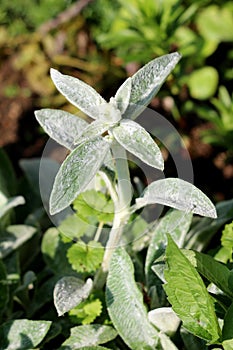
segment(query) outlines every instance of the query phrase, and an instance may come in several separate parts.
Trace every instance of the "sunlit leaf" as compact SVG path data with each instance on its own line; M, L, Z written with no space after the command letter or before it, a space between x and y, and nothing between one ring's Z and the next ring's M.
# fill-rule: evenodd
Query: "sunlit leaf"
M134 271L132 262L129 256L123 248L117 248L114 253L110 264L109 275L108 273L106 292L106 301L110 317L115 327L122 338L129 347L134 350L143 350L155 349L158 343L158 333L154 327L150 324L145 307L143 303L143 297L134 279Z
M208 99L214 95L216 91L218 84L218 73L216 69L212 67L205 66L205 67L199 69L192 72L188 79L187 84L190 90L190 93L193 98L203 100Z
M54 83L57 88L67 99L70 102L77 107L83 112L95 119L99 118L99 111L96 107L102 104L107 104L107 102L90 86L77 78L62 74L55 69L51 69L51 77Z
M120 87L117 91L115 96L115 100L117 104L118 109L120 110L122 114L125 112L128 106L130 99L132 82L132 78L130 76Z
M87 300L83 302L73 309L69 311L69 319L70 317L72 323L76 323L78 324L82 323L83 325L93 323L96 318L101 315L102 309L103 309L101 301L99 299L95 299L93 300Z
M87 126L79 136L75 140L75 144L79 144L83 142L85 142L94 138L101 135L108 130L110 125L106 123L106 122L99 119L97 120L96 120Z
M71 150L74 149L74 143L82 133L88 125L86 121L74 115L62 110L48 109L43 109L35 112L36 119L40 124L46 133L57 142L62 145Z
M162 308L157 308L153 310L149 311L148 316L150 322L157 328L161 331L171 336L172 335L176 332L178 328L180 323L180 319L179 318L172 309L171 307L160 307Z
M190 212L204 216L215 218L217 217L215 207L206 195L200 190L190 183L178 178L167 178L152 182L145 190L143 197L136 200L136 205L138 209L146 205L152 204L156 203L172 207L176 209L185 211Z
M82 192L83 192L101 166L110 147L110 144L100 137L91 141L85 142L72 151L61 166L56 176L52 192L50 198L50 212L52 215L60 211L70 205L77 196Z
M21 205L25 204L25 199L21 196L14 197L7 199L0 191L0 218L4 216L9 210L19 205Z
M164 163L163 158L161 152L159 148L155 142L146 130L137 123L131 120L125 120L121 121L120 125L113 128L112 132L117 141L127 150L149 165L150 165L163 171Z
M73 276L66 276L59 280L56 284L54 290L54 303L58 313L58 317L69 311L75 307L84 300L88 297L92 289L93 281L89 278L85 283L80 279Z

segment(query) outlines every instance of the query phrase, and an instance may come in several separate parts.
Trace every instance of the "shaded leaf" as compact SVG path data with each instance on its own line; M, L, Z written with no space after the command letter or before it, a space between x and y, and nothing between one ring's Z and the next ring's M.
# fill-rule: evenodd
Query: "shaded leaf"
M60 316L72 309L88 297L92 289L93 282L90 278L84 283L81 279L71 276L66 276L59 280L56 284L54 290L54 303L58 313L58 316Z
M152 182L145 190L143 197L136 199L136 207L140 208L146 205L156 203L169 206L179 210L190 212L204 216L215 218L217 217L215 207L206 195L200 190L190 183L178 178L167 178Z
M67 100L77 107L83 112L95 119L99 118L99 111L96 107L102 104L108 104L92 87L78 79L70 76L61 74L61 73L54 69L51 69L51 77L55 85L62 95L63 94L67 99Z
M225 340L231 340L231 341L233 345L233 302L228 309L225 315L224 320L222 331L222 339Z
M18 349L22 350L31 349L35 347L43 340L47 333L51 325L52 321L38 321L23 319L16 320L10 321L5 323L0 326L0 337L1 341L0 350L5 350Z
M158 169L163 170L164 164L163 158L161 152L159 148L155 142L146 130L137 123L131 120L122 120L119 126L113 127L112 132L117 141L128 151L136 156L140 159L145 163Z
M207 341L211 344L217 342L220 337L220 330L217 318L215 312L213 300L208 293L204 283L199 274L177 246L170 236L168 234L168 243L166 251L166 256L167 270L165 270L165 278L167 282L164 286L168 299L171 304L173 309L183 322L183 326L189 331L195 335Z
M136 284L134 277L134 272L133 265L129 256L123 248L117 248L114 253L110 264L109 275L108 273L106 292L106 301L108 309L108 312L113 323L119 334L128 346L133 350L154 349L156 348L158 341L158 333L154 327L150 324L145 307L143 303L143 297Z
M37 120L47 134L53 139L60 144L71 150L74 149L74 143L82 133L88 125L86 121L74 115L62 110L48 109L43 109L35 112L35 115Z
M4 216L9 210L17 206L25 204L25 199L21 196L14 197L7 199L0 191L0 218Z
M110 147L110 144L101 138L98 138L82 144L72 151L61 166L56 176L50 199L50 212L52 215L60 211L70 205L77 196L82 192L83 192L101 166Z
M5 267L1 259L0 262L0 315L4 310L7 305L9 294L9 289L7 281L7 275Z
M155 59L151 61L144 66L134 74L131 78L132 84L129 105L123 115L124 118L129 118L134 119L142 112L159 90L161 86L167 77L171 72L180 59L181 57L179 53L175 52Z
M9 158L4 150L0 148L0 165L1 163L0 172L0 190L4 195L8 197L10 195L15 195L16 183L16 178L13 167Z
M71 350L80 349L84 347L88 347L91 349L100 344L106 343L114 339L117 335L117 333L112 327L98 324L91 325L85 325L71 328L71 336L61 346L60 350Z
M159 335L160 343L162 347L163 350L179 350L166 334L165 334L162 332L160 332Z

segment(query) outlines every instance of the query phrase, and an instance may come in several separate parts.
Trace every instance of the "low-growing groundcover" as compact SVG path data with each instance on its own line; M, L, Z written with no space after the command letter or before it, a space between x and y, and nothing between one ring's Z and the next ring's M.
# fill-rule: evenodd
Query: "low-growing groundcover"
M232 270L233 224L229 223L233 217L233 201L226 201L214 206L202 192L190 183L177 178L161 179L151 183L135 198L131 198L131 183L126 151L130 152L151 167L163 170L163 158L159 148L147 131L135 122L136 117L144 110L179 60L180 54L174 53L153 60L125 81L108 103L91 87L75 78L63 75L55 70L51 70L51 76L57 88L68 100L94 120L91 124L64 111L48 109L37 111L36 118L51 138L71 151L59 169L56 163L48 159L42 159L42 179L39 174L40 164L38 160L21 161L21 166L26 176L20 185L24 192L33 191L33 200L28 213L18 206L24 204L24 198L11 193L11 181L16 182L9 162L4 153L0 154L4 166L0 174L1 194L0 201L1 229L0 300L1 306L0 349L136 349L229 349L233 349L233 289ZM48 224L43 206L40 200L39 181L41 187L43 180L52 189L48 204L50 213L58 218L72 204L73 214L61 219L58 227L51 227L41 236ZM149 224L140 213L145 206L156 203L172 207L163 217ZM201 251L207 250L212 238L224 227L221 242L209 255ZM14 222L23 218L23 224L15 226ZM193 218L193 213L206 217ZM53 184L52 174L57 173Z

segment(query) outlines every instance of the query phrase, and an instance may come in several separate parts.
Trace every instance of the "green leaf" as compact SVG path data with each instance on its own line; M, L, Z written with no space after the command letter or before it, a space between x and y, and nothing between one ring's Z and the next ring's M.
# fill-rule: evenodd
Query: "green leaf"
M202 276L203 276L209 281L213 283L231 298L233 298L233 292L231 289L230 283L231 277L231 273L227 266L217 261L212 257L206 254L189 250L182 250L183 253Z
M107 103L92 87L76 78L66 75L61 74L61 73L54 69L51 69L51 77L55 85L62 95L63 94L67 99L67 100L77 107L82 111L94 119L99 118L99 111L97 107L101 105L106 105Z
M16 178L13 167L9 158L4 150L0 148L0 165L1 163L0 172L0 192L1 192L6 196L14 195L15 194L16 184Z
M88 224L86 219L84 220L82 216L75 214L71 216L69 216L64 220L61 223L58 227L59 232L60 232L65 236L71 239L76 239L82 237L84 234L89 235L93 235L96 229L95 225L90 225Z
M136 156L140 159L145 163L153 167L163 170L164 164L163 158L161 152L159 148L155 142L146 130L137 123L131 120L122 120L119 126L114 127L112 130L113 135L120 144L128 151Z
M179 318L172 309L171 307L160 307L162 308L157 308L153 310L151 310L148 314L149 321L157 328L168 335L171 336L175 334L178 328L181 321Z
M206 345L206 341L200 338L198 338L192 334L188 332L185 328L181 327L180 330L180 334L185 346L185 349L194 350L207 350L210 348Z
M227 340L231 340L231 341L233 345L233 302L228 309L225 315L224 320L222 331L222 338L224 341Z
M115 98L115 100L117 104L117 108L121 111L122 115L126 110L128 106L130 99L132 83L132 79L130 76L129 78L125 80L125 81L120 87L117 91L114 100Z
M144 66L134 74L131 78L132 85L130 98L129 105L123 115L124 119L125 118L135 119L142 112L159 90L161 86L167 77L171 72L180 59L181 57L179 53L175 52L155 59L151 61Z
M21 196L14 197L7 199L0 191L0 218L4 216L9 210L17 206L25 204L25 199Z
M187 83L190 90L190 93L192 97L196 99L203 100L207 99L211 97L215 94L218 84L219 79L217 70L215 68L206 66L195 71L189 75Z
M0 350L9 350L18 349L23 350L35 348L44 338L49 330L52 322L50 321L35 321L25 319L16 320L10 321L5 323L0 326L0 337L1 341Z
M229 260L232 261L233 245L233 222L225 226L223 232L222 230L222 234L221 241L222 247L217 253L214 258L225 263Z
M84 347L89 347L91 348L100 344L106 343L114 339L117 335L116 331L112 327L98 324L94 324L92 325L84 325L72 328L71 329L71 336L61 346L60 350L71 350L80 349Z
M165 270L165 278L167 282L164 286L168 299L171 304L173 309L183 322L183 326L189 331L195 335L207 341L211 344L217 342L220 337L220 330L215 312L213 300L208 293L204 283L196 270L189 261L183 254L169 235L168 236L168 243L166 251L166 256L167 270Z
M158 203L159 204L166 205L174 208L180 210L214 218L217 218L215 207L206 195L200 190L190 183L178 178L167 178L152 182L145 190L143 197L136 199L136 206L138 209L146 205Z
M50 199L50 212L52 215L57 213L71 204L76 197L82 192L83 192L101 166L110 147L110 144L101 138L98 138L91 141L83 143L70 153L70 154L62 164L56 176Z
M59 316L60 316L69 311L75 307L88 297L92 289L93 282L90 278L84 283L81 279L71 276L66 276L59 280L56 284L54 290L54 303Z
M134 271L132 262L130 258L123 248L117 248L114 253L111 262L107 280L106 293L106 301L108 309L108 312L113 323L119 334L125 342L132 350L155 349L158 343L158 333L154 327L150 324L145 307L143 303L143 297L136 284L134 277Z
M226 340L222 342L223 349L226 350L232 350L233 348L233 339L229 339L231 340Z
M72 323L76 323L80 324L80 323L84 324L88 324L93 323L96 318L101 315L102 309L102 304L100 300L99 299L95 299L93 300L87 300L80 304L76 307L73 309L69 311L69 319L70 317Z
M76 116L65 111L52 109L43 109L35 112L35 115L37 120L47 134L53 139L60 144L71 150L74 149L74 143L82 133L88 125L86 121Z
M0 258L4 258L5 257L11 253L28 240L37 232L37 229L34 227L26 225L12 225L7 227L6 231L0 237Z
M7 275L5 267L1 259L0 262L0 315L4 310L7 305L9 294L9 288L7 282Z
M73 269L78 272L93 272L97 270L100 266L102 262L104 251L103 247L100 243L95 241L91 241L87 244L82 241L79 241L71 246L68 250L67 255L69 261L72 266Z

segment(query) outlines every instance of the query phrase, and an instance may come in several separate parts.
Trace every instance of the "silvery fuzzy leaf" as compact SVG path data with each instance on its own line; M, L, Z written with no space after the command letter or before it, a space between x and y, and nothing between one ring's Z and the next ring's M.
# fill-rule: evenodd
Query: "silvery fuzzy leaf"
M126 110L128 106L130 99L132 82L132 78L130 76L129 78L125 80L125 81L120 87L116 93L115 98L114 98L117 104L117 108L121 111L122 115Z
M129 104L126 110L123 115L123 118L127 118L134 119L139 115L140 115L145 108L150 102L159 90L165 80L177 64L181 57L179 53L175 52L170 54L159 57L153 60L148 63L135 73L132 77L132 84L130 97Z
M81 135L84 130L89 124L84 120L74 115L62 110L50 109L44 109L34 112L37 120L47 134L53 139L60 144L71 150L74 149L74 141L77 140L78 136Z
M55 69L51 69L50 74L51 72L51 77L55 85L62 95L63 94L67 99L67 100L80 109L80 110L94 119L99 118L99 112L96 107L102 105L100 104L106 105L107 103L92 87L77 78L62 74Z

